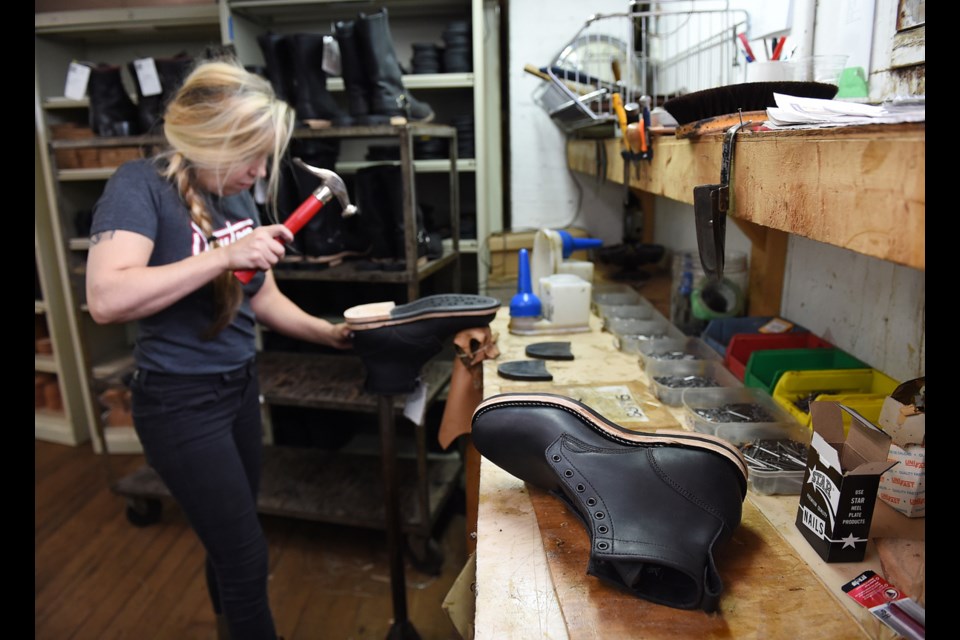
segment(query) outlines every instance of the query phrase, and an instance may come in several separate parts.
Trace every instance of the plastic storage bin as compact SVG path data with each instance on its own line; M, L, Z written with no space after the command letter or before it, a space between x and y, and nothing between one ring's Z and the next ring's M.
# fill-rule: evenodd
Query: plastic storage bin
M655 369L657 362L666 362L680 360L711 360L722 361L721 356L711 348L702 339L692 336L680 339L670 338L654 339L639 345L640 368L648 371L652 365Z
M870 368L866 364L839 348L813 348L811 349L778 349L755 351L749 357L743 381L745 386L762 388L772 395L778 381L785 371L841 369L857 369Z
M643 298L639 303L623 305L621 304L601 304L595 305L595 312L601 318L603 329L608 329L609 320L616 318L620 319L624 319L628 318L640 320L648 320L654 318L658 313L654 307Z
M598 305L626 305L641 304L646 301L637 291L628 285L596 285L592 290L591 301L594 310L599 316Z
M609 320L607 329L614 337L614 346L622 352L631 353L638 353L640 345L650 340L661 338L669 338L680 339L686 337L681 331L661 314L656 313L652 319L644 320L626 318Z
M750 354L760 350L802 348L831 348L835 346L809 331L798 331L781 334L743 333L733 335L727 345L724 360L725 365L738 379L743 380Z
M742 383L727 370L719 360L677 360L658 363L656 371L652 374L647 372L651 391L663 404L671 406L681 406L684 391L693 388L742 387Z
M788 322L790 321L774 316L748 316L744 317L720 318L710 320L700 337L711 347L725 357L727 346L734 335L742 333L760 333L760 329L773 320L779 319ZM792 322L792 328L787 331L775 333L773 335L790 332L807 331L806 329Z
M884 400L895 390L899 383L889 376L873 368L859 369L845 369L786 371L779 379L773 393L774 400L783 407L801 424L810 427L809 402L815 400L836 401L853 409L875 424L878 422ZM849 429L851 417L845 412L841 412L845 431Z
M695 431L721 437L738 446L745 455L749 466L748 487L761 494L798 495L801 491L807 451L813 433L798 422L766 392L757 388L742 387L715 389L686 389L683 394L683 422ZM741 410L746 417L751 415L749 408L741 409L740 404L754 405L769 413L769 421L724 421L723 416L713 419L703 416L700 411L721 410ZM775 459L777 466L786 467L779 469L771 468L771 459Z

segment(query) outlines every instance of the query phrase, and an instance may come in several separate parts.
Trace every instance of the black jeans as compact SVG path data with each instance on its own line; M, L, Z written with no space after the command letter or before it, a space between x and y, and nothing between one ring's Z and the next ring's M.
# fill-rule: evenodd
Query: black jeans
M205 375L172 375L137 369L131 382L134 424L148 463L159 475L205 547L207 583L214 610L227 619L232 640L275 640L276 633L267 592L268 568L268 545L259 520L256 499L259 488L262 454L262 431L256 363L228 373Z

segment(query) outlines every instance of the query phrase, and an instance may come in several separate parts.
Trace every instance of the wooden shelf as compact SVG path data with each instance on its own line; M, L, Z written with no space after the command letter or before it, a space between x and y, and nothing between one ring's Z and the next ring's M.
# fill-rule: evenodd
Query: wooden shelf
M731 182L731 220L753 224L760 227L793 234L916 269L925 270L925 123L913 124L879 125L813 130L741 132L737 135ZM653 135L653 159L630 173L630 187L641 191L693 204L693 186L719 183L722 132L693 139L678 139L671 135ZM623 184L623 160L620 154L622 141L618 139L570 140L567 144L568 165L577 172L603 177L608 182Z

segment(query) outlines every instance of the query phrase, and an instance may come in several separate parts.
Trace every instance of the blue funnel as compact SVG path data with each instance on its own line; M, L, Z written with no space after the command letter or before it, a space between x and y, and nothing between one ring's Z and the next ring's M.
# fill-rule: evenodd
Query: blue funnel
M510 301L510 317L538 317L542 315L541 301L532 293L532 285L528 249L523 248L519 250L519 259L518 291Z
M564 259L569 258L572 253L577 250L584 250L601 246L603 241L601 239L589 238L576 238L572 236L567 232L562 230L557 230L562 242L562 256Z

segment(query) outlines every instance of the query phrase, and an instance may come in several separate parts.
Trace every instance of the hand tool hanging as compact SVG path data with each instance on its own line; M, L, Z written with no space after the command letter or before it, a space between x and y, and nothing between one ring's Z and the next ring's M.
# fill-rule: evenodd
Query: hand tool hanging
M348 192L345 184L340 176L332 171L307 164L298 158L294 158L293 163L320 178L321 182L320 186L311 193L283 223L289 229L295 234L313 218L327 202L336 197L340 200L342 207L342 216L347 217L357 213L357 208L350 203ZM238 270L233 273L243 284L249 283L256 274L256 270Z
M749 120L745 122L741 122L727 129L725 133L722 150L720 184L699 185L694 187L694 205L696 233L701 264L705 274L719 281L723 276L725 252L725 231L726 217L730 201L730 181L734 152L735 137L740 128L753 123Z
M628 133L628 123L626 111L620 93L613 93L611 100L615 112L617 116L624 148L621 152L624 170L623 178L624 188L624 241L634 240L636 226L634 218L643 215L642 208L636 195L630 187L630 171L631 163L641 160L652 160L652 147L649 143L648 134L650 118L648 107L644 103L642 112L636 124L639 135L639 146L638 151L634 151Z

